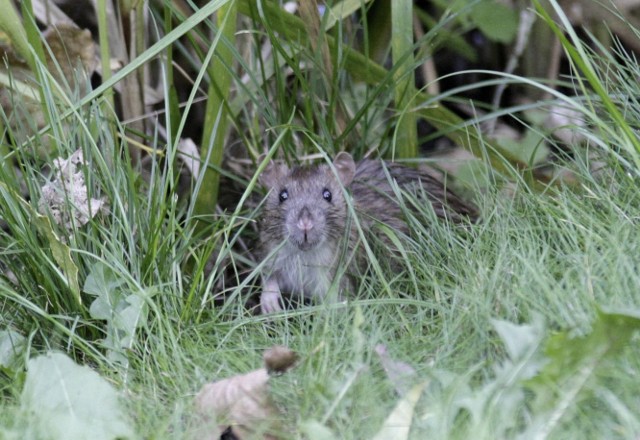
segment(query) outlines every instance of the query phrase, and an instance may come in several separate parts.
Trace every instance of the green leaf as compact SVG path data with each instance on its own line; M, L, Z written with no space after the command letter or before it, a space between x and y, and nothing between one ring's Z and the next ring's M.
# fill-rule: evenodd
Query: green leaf
M228 118L228 111L229 97L231 93L232 73L229 68L233 63L233 52L223 43L219 44L220 37L226 39L230 44L235 41L237 6L236 2L232 2L221 7L216 16L220 31L212 42L210 51L205 61L208 65L207 71L211 80L208 92L200 155L204 160L203 175L199 182L196 190L194 211L197 216L207 217L213 215L218 198L220 175L218 171L221 166L229 123ZM200 220L196 224L198 228L204 228L209 222Z
M124 279L120 277L102 262L98 262L93 267L85 282L84 291L97 297L92 303L89 311L92 318L107 321L106 336L102 343L109 351L106 356L112 360L125 365L127 360L123 349L129 349L133 344L136 329L145 324L148 316L148 301L156 293L156 289L138 290L133 293L129 291Z
M113 324L117 329L122 330L124 334L120 342L123 347L130 347L133 341L133 337L136 329L146 322L148 311L148 307L144 298L140 295L136 293L128 296L120 305L124 307L114 316Z
M32 213L34 221L38 229L46 238L48 242L54 259L62 270L66 278L69 288L79 304L82 304L78 279L78 269L71 255L71 248L59 238L53 229L49 217L41 215L33 211Z
M95 296L104 295L120 287L124 284L125 280L123 277L119 276L108 266L101 262L94 264L89 274L85 280L83 291L88 294Z
M486 37L494 41L507 44L512 42L516 35L518 27L518 16L514 10L507 6L494 1L484 1L475 6L470 16L473 22Z
M117 391L105 380L89 367L77 365L63 353L49 353L30 360L28 364L28 371L21 397L21 408L25 416L29 421L29 427L36 438L48 439L85 440L83 439L104 440L134 438L133 430L120 401Z
M549 153L549 148L545 142L545 138L541 133L531 130L527 130L523 139L515 140L507 138L501 138L497 139L497 143L503 148L510 153L520 161L530 165L534 165L545 159Z
M589 382L597 373L599 369L605 362L619 353L629 342L636 331L640 330L640 312L609 312L599 311L591 332L583 336L573 337L567 332L561 332L551 337L547 342L545 352L548 361L537 376L526 382L527 386L536 394L534 408L536 416L530 428L525 434L525 438L546 438L560 422L575 406L578 395L586 389Z
M20 367L19 358L26 348L26 338L17 332L10 329L0 331L0 367L11 371Z
M114 317L118 305L122 300L122 294L116 290L112 290L101 295L93 301L90 307L90 316L95 319L110 320Z
M338 438L331 430L320 422L316 420L308 420L301 423L299 427L301 432L304 436L310 440L333 440Z
M515 360L522 358L533 347L537 347L541 339L542 327L541 323L530 325L518 325L506 321L496 320L491 320L494 328L500 337L506 348L510 359Z

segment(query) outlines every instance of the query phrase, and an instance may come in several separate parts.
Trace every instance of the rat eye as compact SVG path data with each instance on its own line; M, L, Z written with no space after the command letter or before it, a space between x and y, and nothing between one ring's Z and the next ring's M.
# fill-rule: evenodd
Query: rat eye
M287 189L283 189L279 194L279 200L281 204L289 198L289 195Z
M328 202L331 202L332 198L332 195L330 190L326 188L324 188L322 194L323 198Z

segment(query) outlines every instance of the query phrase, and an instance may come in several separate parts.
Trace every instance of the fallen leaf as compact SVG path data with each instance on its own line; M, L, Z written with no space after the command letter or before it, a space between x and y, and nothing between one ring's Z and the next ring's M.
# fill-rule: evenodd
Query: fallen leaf
M296 353L286 347L280 346L274 346L266 351L263 356L266 368L271 373L284 373L294 365L298 358Z
M201 160L198 146L189 138L185 138L180 140L178 144L178 151L177 156L185 165L190 172L193 180L195 181L199 178Z
M80 30L77 26L60 24L49 28L43 32L43 37L51 50L46 52L49 67L49 71L54 73L59 81L72 82L71 87L74 87L73 82L78 81L86 81L95 70L98 65L96 55L96 47L89 29ZM88 74L84 77L75 72L80 65L83 71ZM76 86L82 91L87 87L79 82Z
M218 440L221 434L231 427L231 434L241 440L254 437L259 432L265 440L278 438L265 432L276 431L278 410L272 402L268 392L268 382L272 372L282 373L288 370L296 361L297 355L286 347L276 346L266 351L264 357L266 367L244 374L235 376L204 385L196 397L195 401L198 412L203 416L201 434L201 440Z

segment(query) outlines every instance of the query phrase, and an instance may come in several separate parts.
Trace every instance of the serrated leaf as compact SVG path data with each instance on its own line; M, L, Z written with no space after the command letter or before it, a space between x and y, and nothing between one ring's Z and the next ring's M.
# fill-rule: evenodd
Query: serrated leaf
M64 354L53 352L30 360L24 387L21 396L21 409L29 421L31 427L37 434L37 438L44 438L74 440L105 440L133 438L133 431L120 402L118 393L111 385L90 368L76 364Z
M576 372L590 366L596 367L600 362L618 353L623 346L627 344L634 332L640 330L640 312L623 313L599 311L592 330L589 334L578 337L571 337L568 332L562 332L550 337L546 345L545 353L549 361L540 373L539 378L530 382L533 387L553 383L557 383L565 379L573 377Z
M493 326L500 337L506 348L510 359L514 360L518 359L531 349L532 346L536 347L540 341L542 336L542 327L540 324L526 325L519 325L500 320L492 320Z
M88 294L96 296L106 294L122 286L125 282L124 278L118 275L108 266L104 263L98 262L93 265L89 274L86 279L83 287L83 291Z
M90 307L90 314L92 318L96 319L111 320L116 312L117 306L122 300L122 294L116 290L112 290L101 295L93 301Z
M474 7L473 11L470 15L470 17L479 30L489 39L501 43L511 43L514 39L516 35L518 27L518 16L514 10L507 6L493 1L482 1Z
M473 382L474 371L470 370L463 376L457 376L444 372L439 372L434 378L437 386L429 386L427 398L427 412L421 419L428 421L429 432L446 432L445 438L512 438L521 425L521 418L526 396L521 382L539 372L544 361L541 348L541 342L544 336L544 324L540 319L531 325L519 325L494 320L493 325L507 347L509 358L494 366L495 376L472 388L469 384Z
M97 297L91 304L89 311L92 318L107 321L106 336L102 343L108 350L107 357L111 360L126 365L127 359L123 349L131 348L133 343L136 329L146 322L148 314L148 300L155 294L156 290L143 290L131 293L125 289L125 281L104 264L100 262L95 264L85 282L84 287L85 292Z
M122 330L125 333L121 339L120 344L125 347L130 347L135 331L141 324L146 322L148 308L144 298L137 294L127 296L123 303L124 307L122 310L118 311L113 320L113 324L116 329Z
M634 333L640 329L640 315L639 311L629 312L609 312L599 311L591 332L583 336L573 337L567 332L562 332L550 337L546 345L545 352L548 361L537 376L526 382L527 387L537 395L534 405L536 417L532 422L530 428L523 434L523 438L546 438L560 422L574 407L573 402L577 401L578 395L586 389L589 382L597 373L602 364L619 353L624 346L628 344Z

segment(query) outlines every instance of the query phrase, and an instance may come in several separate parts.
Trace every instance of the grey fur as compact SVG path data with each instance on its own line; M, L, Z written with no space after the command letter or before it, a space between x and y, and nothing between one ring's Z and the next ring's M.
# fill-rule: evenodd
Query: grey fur
M263 275L263 292L261 296L261 311L266 314L281 310L281 292L312 298L323 298L328 291L345 254L344 249L354 251L358 242L358 232L350 226L347 203L342 187L349 189L361 226L367 232L379 221L402 233L409 232L389 178L402 190L424 190L437 215L455 222L461 221L465 217L475 219L477 214L474 208L446 189L441 182L420 170L382 161L366 160L355 164L348 153L340 153L333 162L337 175L328 164L290 168L280 163L271 163L261 177L261 182L269 191L260 219L260 242L262 258L268 258ZM343 290L347 285L346 276L338 290ZM282 201L283 190L288 197Z

